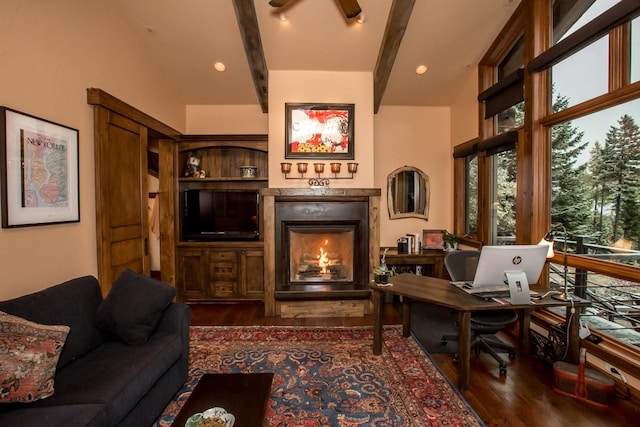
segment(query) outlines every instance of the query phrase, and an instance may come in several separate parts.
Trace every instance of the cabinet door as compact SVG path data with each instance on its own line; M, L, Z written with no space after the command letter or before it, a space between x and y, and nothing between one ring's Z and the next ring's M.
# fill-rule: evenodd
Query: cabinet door
M264 250L247 250L242 252L242 292L244 297L254 299L264 299Z
M228 249L214 249L209 251L209 258L208 262L209 268L209 293L211 297L218 298L231 298L239 296L238 277L238 254L236 250Z
M178 251L178 266L177 287L178 297L180 300L201 299L207 298L207 284L208 280L207 267L207 251L198 249L184 249Z

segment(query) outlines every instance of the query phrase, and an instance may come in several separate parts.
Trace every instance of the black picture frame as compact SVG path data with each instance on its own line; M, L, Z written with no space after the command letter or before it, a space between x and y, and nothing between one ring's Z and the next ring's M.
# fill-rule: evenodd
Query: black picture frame
M0 172L2 179L0 189L2 200L2 228L7 228L75 222L80 222L79 197L79 158L78 154L79 130L5 107L0 107Z
M285 103L285 125L286 129L285 142L285 159L313 159L354 160L354 128L355 104L294 103Z

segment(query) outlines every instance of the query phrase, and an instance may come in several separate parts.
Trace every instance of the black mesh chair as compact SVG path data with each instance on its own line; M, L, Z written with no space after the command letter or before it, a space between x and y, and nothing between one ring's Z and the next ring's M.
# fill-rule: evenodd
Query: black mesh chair
M472 334L471 349L477 354L484 351L490 354L499 364L500 373L506 373L507 367L506 363L499 355L497 350L507 351L510 357L515 356L515 348L498 339L494 334L517 320L517 312L514 310L474 311L471 316L471 330ZM473 281L481 251L471 250L450 251L445 257L444 262L452 281ZM450 340L456 340L458 336L444 335L441 340L444 345ZM454 355L454 360L457 360L457 355Z

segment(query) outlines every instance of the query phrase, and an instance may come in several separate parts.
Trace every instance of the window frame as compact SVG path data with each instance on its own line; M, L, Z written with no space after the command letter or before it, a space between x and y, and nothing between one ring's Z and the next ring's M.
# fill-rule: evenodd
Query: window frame
M518 130L517 153L517 173L516 244L537 243L550 227L551 133L552 126L640 98L640 81L634 83L630 82L631 23L631 18L608 31L609 39L608 92L555 113L551 112L551 68L533 72L525 68L524 83L525 110L524 125ZM552 11L552 0L522 1L478 65L478 93L483 92L497 81L497 65L523 33L525 38L524 60L526 64L553 46L551 33ZM489 172L486 163L487 152L478 149L478 235L469 237L469 242L479 246L488 242L489 232L488 222ZM640 377L640 365L639 350L605 337L605 345L593 346L586 344L591 352L610 361L636 377ZM640 268L577 255L567 254L567 261L569 266L640 283ZM457 233L466 231L465 214L466 163L464 158L454 158L454 226ZM495 135L495 123L493 117L484 119L484 105L479 103L478 113L479 129L479 138L464 144L478 143ZM552 322L562 321L562 318L547 313L537 317ZM556 252L553 263L562 263L564 258L562 253Z

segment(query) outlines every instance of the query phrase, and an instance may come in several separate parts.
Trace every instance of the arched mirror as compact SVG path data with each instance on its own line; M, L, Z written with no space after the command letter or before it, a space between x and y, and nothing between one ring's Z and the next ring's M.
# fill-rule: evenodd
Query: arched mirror
M428 216L430 189L429 191L429 179L427 175L419 169L411 166L404 166L393 171L388 177L388 182L387 201L390 219L413 218L421 218L427 220Z

